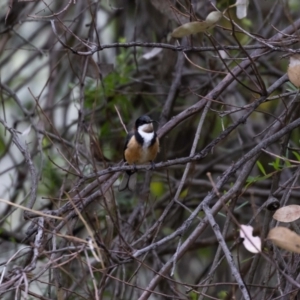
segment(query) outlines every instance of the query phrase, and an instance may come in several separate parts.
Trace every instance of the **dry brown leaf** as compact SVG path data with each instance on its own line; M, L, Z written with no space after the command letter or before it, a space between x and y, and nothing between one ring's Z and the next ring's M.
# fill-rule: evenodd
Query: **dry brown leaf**
M275 245L281 248L292 252L299 253L300 253L300 236L296 234L296 233L285 227L278 227L271 229L268 234L267 239L271 240Z
M298 205L290 205L281 208L277 210L273 216L274 219L281 222L292 222L300 218L300 206Z

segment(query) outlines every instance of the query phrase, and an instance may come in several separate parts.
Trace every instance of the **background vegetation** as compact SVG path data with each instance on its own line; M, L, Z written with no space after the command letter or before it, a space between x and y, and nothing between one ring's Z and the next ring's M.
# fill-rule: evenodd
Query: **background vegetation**
M0 267L0 299L277 299L298 299L299 279L299 255L278 248L265 239L269 230L278 224L271 218L277 207L299 202L299 128L300 122L298 89L289 82L286 73L289 55L296 53L299 46L300 4L297 0L250 1L246 18L237 19L234 1L153 0L149 1L1 1L0 19L0 199ZM145 113L158 121L157 132L162 146L153 172L149 165L139 166L136 190L119 192L118 185L123 172L132 167L121 164L126 130L132 130L135 119ZM226 13L214 28L178 39L172 38L171 33L177 27L188 22L206 19L207 14L217 9ZM246 251L239 237L240 224L251 224L264 243L262 253L254 254ZM296 221L288 225L293 231L300 232Z

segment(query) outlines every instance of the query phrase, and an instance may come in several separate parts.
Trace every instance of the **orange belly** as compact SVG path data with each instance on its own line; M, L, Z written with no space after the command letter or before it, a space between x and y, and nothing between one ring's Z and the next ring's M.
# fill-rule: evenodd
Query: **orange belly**
M124 150L124 155L125 159L128 164L141 164L152 161L155 159L159 150L159 142L157 137L156 142L151 146L147 148L144 148L140 145L132 140L130 140L125 151Z

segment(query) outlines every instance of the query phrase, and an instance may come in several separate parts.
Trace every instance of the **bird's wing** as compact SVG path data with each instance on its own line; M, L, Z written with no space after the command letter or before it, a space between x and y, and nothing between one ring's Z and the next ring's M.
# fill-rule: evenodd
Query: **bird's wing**
M127 148L128 143L131 138L134 134L133 133L129 133L126 138L126 140L124 145L123 154L123 158L125 162L126 160L124 156L124 153Z

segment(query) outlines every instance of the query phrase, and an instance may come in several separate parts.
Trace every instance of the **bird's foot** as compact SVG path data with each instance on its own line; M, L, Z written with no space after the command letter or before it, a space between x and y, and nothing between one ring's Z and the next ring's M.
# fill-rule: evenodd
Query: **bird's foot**
M135 162L133 165L133 169L132 173L138 172L137 171Z
M155 168L155 164L152 160L150 163L151 163L151 170L154 170Z

